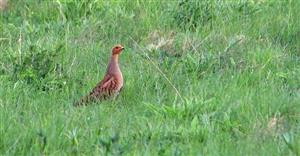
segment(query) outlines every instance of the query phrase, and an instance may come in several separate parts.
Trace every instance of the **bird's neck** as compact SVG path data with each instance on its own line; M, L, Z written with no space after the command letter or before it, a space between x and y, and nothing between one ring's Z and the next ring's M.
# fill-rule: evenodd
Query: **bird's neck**
M108 66L107 69L107 73L114 74L120 71L118 63L118 56L119 58L118 54L113 54L115 55L112 55Z
M118 64L118 59L119 55L117 54L113 54L111 57L110 63L111 62L112 63L113 62L117 64Z

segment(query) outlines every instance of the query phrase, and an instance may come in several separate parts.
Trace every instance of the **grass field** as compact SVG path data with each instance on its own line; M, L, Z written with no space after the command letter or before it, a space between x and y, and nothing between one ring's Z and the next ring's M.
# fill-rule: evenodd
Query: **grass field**
M81 1L77 0L10 0L6 9L0 12L0 155L223 155L300 155L300 0L215 0L203 1L185 0L181 1L131 0L106 1L98 0ZM126 48L119 59L125 82L124 87L119 97L114 101L104 101L85 107L75 108L71 104L87 93L103 77L112 46L119 43Z

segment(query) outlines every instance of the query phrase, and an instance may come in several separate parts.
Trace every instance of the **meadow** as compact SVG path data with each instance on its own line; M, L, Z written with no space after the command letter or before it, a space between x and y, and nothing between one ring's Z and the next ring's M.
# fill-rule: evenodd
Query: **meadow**
M300 155L300 0L196 0L163 1L153 0L117 0L113 1L97 0L10 0L5 10L0 10L0 155L203 155L207 156L212 155ZM89 92L104 75L111 49L116 44L121 44L127 49L120 55L120 64L124 79L124 88L117 99L94 103L85 107L73 107L72 103Z

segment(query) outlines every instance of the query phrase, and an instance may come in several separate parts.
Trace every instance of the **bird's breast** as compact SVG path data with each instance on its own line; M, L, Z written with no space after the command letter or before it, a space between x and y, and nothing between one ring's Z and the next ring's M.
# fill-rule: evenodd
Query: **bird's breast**
M108 67L108 74L113 75L116 81L117 89L118 90L122 88L123 84L123 76L121 71L117 62L113 61L112 60Z
M118 85L118 89L121 89L123 85L123 76L121 72L120 72L117 77Z

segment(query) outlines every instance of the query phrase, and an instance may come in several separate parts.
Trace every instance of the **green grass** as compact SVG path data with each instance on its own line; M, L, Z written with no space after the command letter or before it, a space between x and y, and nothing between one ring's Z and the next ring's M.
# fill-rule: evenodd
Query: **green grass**
M0 155L300 155L300 11L300 2L296 0L281 0L201 1L110 1L92 0L88 1L68 0L45 1L31 0L26 1L10 0L8 8L0 13L0 135ZM121 67L126 84L119 97L114 101L106 101L85 107L73 108L72 103L88 92L102 77L105 71L111 47L119 43L126 47L120 58Z

